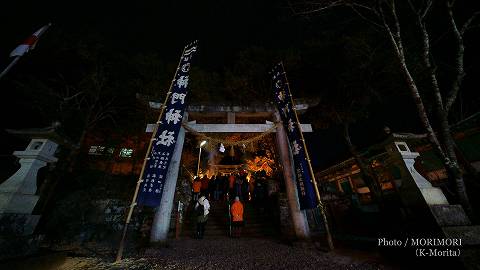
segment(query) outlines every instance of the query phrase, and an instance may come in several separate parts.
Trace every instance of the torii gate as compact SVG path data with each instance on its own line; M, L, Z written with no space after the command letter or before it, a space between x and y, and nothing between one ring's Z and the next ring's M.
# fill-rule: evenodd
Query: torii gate
M280 117L273 106L266 104L265 105L243 106L216 106L194 105L188 106L182 121L191 128L200 133L261 133L272 129L276 123L280 121ZM286 133L282 125L276 125L275 131L276 137L276 145L280 162L282 165L288 202L296 237L303 239L309 237L309 228L306 217L305 212L300 210L296 187L292 156ZM178 175L185 136L185 130L182 126L178 135L176 145L166 177L163 194L160 205L156 210L155 217L152 226L150 241L154 242L163 241L167 240L173 206L173 201ZM199 118L204 119L210 117L226 119L226 123L197 123L198 120L188 121L189 117L193 119ZM264 119L265 123L250 124L236 123L236 118ZM307 102L299 100L296 103L296 110L300 113L308 109L309 105ZM312 132L312 128L310 124L302 124L302 128L303 132ZM151 108L160 108L161 104L154 102L148 102ZM146 132L153 132L154 123L147 125Z

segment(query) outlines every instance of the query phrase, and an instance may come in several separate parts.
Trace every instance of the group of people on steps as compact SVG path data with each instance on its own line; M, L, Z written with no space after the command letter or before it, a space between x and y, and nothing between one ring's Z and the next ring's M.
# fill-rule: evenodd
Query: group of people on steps
M233 173L222 175L215 175L210 178L208 178L206 174L195 178L193 184L193 197L195 201L199 199L199 195L202 194L206 196L209 200L218 201L227 201L227 196L230 198L238 197L243 201L262 201L265 197L266 190L265 181L257 181L252 177L247 181L247 172L243 170L237 173Z
M228 201L230 206L229 211L231 229L231 237L237 238L241 236L242 227L244 226L244 206L242 201L247 201L254 198L249 197L249 193L253 194L255 187L249 187L249 183L254 181L247 181L246 177L246 173L243 171L239 173L222 176L215 176L209 179L205 175L201 177L197 177L192 184L192 188L193 194L192 199L195 203L194 210L196 221L196 229L195 238L202 239L204 235L206 225L210 211L210 204L209 200L220 201ZM264 196L257 194L253 195L257 200ZM260 191L263 193L263 188L259 185L257 192ZM230 205L229 198L234 198Z

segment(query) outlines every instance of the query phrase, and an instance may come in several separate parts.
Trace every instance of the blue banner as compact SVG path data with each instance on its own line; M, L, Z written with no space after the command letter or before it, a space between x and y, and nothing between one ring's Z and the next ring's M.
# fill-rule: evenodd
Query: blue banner
M153 142L150 152L148 156L141 182L137 202L138 205L143 205L153 207L157 207L160 203L168 169L175 147L177 138L181 127L182 121L186 106L187 87L189 80L189 72L192 58L197 49L197 43L195 42L186 46L181 58L172 86L170 90L170 95L165 105L164 111L161 120L157 122L158 126L156 132L152 138Z
M273 78L273 87L275 99L279 113L288 137L293 157L297 188L300 205L300 209L311 209L317 207L317 200L308 163L306 158L306 154L299 127L300 123L298 123L294 110L285 71L281 63L274 67L272 72Z

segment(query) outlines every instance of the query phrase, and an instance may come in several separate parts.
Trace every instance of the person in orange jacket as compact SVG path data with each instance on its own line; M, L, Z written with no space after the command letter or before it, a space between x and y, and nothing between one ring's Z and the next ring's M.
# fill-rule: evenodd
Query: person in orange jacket
M232 229L233 229L232 233L232 237L236 237L236 238L240 237L242 228L244 223L243 215L244 211L244 208L242 203L241 202L239 196L235 197L235 200L231 207L232 225Z
M199 198L200 190L201 192L201 187L202 183L198 177L197 176L194 180L192 188L193 190L193 201L197 201Z

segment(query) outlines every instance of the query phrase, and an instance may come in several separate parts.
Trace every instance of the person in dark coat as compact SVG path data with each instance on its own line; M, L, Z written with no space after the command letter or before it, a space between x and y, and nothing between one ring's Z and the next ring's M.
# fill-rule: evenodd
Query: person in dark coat
M209 183L208 190L208 199L213 200L214 200L215 184L215 180L216 176L215 175L211 177L208 182Z
M242 197L242 187L243 181L242 177L239 177L241 176L237 174L235 180L235 196Z
M229 196L231 198L235 196L235 187L236 179L233 173L229 175L228 180Z
M208 196L209 179L208 178L206 174L205 173L201 179L201 191L202 195Z
M264 201L265 193L264 181L258 179L255 181L254 196L254 200L257 205L263 205Z
M246 179L247 174L244 172L242 172L241 176L242 180L242 184L241 188L242 192L242 199L244 202L248 201L249 193L248 194L249 187L248 189L249 185L247 178Z
M221 178L223 178L219 175L215 175L214 178L213 182L214 188L214 192L213 197L215 201L216 201L220 200L220 196L222 191L221 184Z
M228 177L227 175L222 175L221 180L221 187L222 191L221 198L222 196L222 201L225 201L227 196L226 196L229 190Z

